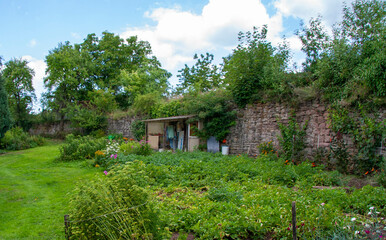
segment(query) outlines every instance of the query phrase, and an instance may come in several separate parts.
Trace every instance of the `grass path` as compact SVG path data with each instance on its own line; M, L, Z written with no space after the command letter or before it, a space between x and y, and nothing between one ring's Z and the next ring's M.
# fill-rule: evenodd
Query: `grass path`
M0 155L0 239L64 239L64 228L63 217L67 212L68 195L79 180L86 180L94 177L97 169L87 167L81 162L64 163L54 162L59 153L58 149L60 145L52 143L46 146Z

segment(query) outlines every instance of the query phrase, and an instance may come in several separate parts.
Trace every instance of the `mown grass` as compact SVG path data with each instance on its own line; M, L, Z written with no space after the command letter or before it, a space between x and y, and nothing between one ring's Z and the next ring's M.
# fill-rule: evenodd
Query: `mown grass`
M21 151L11 152L0 156L0 239L64 239L64 222L63 217L68 211L67 207L69 199L68 193L72 190L78 180L82 180L92 179L97 171L97 169L87 167L84 162L78 162L64 163L55 161L59 154L59 144L52 142L45 146Z

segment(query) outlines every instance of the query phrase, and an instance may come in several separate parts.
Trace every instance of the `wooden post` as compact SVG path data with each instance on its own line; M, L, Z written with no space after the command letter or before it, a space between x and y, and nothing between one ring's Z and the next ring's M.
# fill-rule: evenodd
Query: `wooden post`
M68 240L70 239L69 226L69 215L64 215L64 219L65 231L65 238Z
M292 224L293 236L293 240L297 240L297 236L296 221L296 203L294 200L292 203Z

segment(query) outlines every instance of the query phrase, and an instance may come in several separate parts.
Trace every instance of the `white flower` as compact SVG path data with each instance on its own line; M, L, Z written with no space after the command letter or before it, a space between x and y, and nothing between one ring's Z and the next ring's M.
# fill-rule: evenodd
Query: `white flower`
M324 201L322 204L321 202L321 206L324 206L325 205Z
M359 231L355 231L355 234L359 234L361 232Z
M368 209L373 210L374 210L374 207L371 207Z
M352 222L357 220L356 219L354 216L352 219L351 217L351 220Z
M368 215L371 215L372 214L371 210L369 213L368 211Z

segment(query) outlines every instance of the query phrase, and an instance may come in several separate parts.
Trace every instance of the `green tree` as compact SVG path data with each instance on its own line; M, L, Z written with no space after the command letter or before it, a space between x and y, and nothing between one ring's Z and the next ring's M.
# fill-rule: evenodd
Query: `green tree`
M305 70L306 71L314 72L315 65L320 56L321 53L329 42L329 37L324 27L321 22L321 17L316 18L311 18L307 27L302 22L302 27L301 31L297 31L296 35L299 37L302 43L302 47L301 49L306 55L306 60L304 64Z
M88 92L93 90L93 83L90 79L89 74L91 67L88 55L82 53L79 45L72 46L69 42L57 45L58 47L50 51L48 56L46 56L47 70L46 69L47 76L44 80L45 86L49 91L45 95L48 102L49 108L56 112L59 116L61 123L61 127L63 131L65 117L69 106L71 106L77 101L86 101Z
M181 73L178 75L180 83L177 87L177 93L190 92L190 93L197 92L206 92L219 87L223 84L223 80L220 68L213 64L214 57L212 54L206 53L206 55L201 54L200 57L196 54L194 55L194 59L198 61L190 68L187 65L182 69L177 72Z
M159 92L165 93L168 87L167 80L171 75L166 70L162 69L160 64L156 57L149 57L152 52L149 42L143 41L138 41L137 37L133 36L125 40L112 33L104 32L100 39L94 34L89 34L85 40L81 45L83 51L89 55L91 59L92 70L90 76L98 88L111 91L120 107L124 109L130 106L137 95L149 93L155 91L155 89Z
M219 90L198 94L191 94L187 96L184 100L184 110L186 114L197 114L193 121L202 120L203 122L203 129L200 131L198 131L200 137L206 139L212 136L216 137L217 141L223 141L230 132L230 128L235 124L236 115L236 111L232 110L232 105L230 93L223 89L217 89Z
M224 63L225 79L237 105L241 107L260 99L271 90L281 90L273 95L278 99L285 89L283 81L289 56L288 48L285 44L279 47L274 47L267 40L267 26L263 26L261 30L254 28L253 32L239 33L239 44L230 56L224 59ZM267 93L263 92L268 89Z
M34 71L28 67L28 63L26 60L18 59L14 59L7 62L3 71L3 76L5 80L5 88L8 95L8 101L12 116L14 120L16 125L22 127L25 131L29 128L31 123L30 118L30 112L33 106L33 100L36 98L32 84L32 79L34 75Z
M11 117L10 112L8 106L8 97L6 91L5 92L4 81L1 72L0 73L0 117L1 115L0 122L0 139L2 138L7 130L10 129L11 125ZM2 60L0 57L0 69L2 66Z
M386 46L386 26L385 22L386 16L386 2L377 0L357 0L349 7L345 7L343 19L334 30L333 40L326 44L317 63L315 73L317 79L315 83L317 88L321 90L325 97L331 101L339 101L343 99L349 103L362 102L371 102L376 97L386 97L386 75L384 70L386 67L386 54L384 50Z

